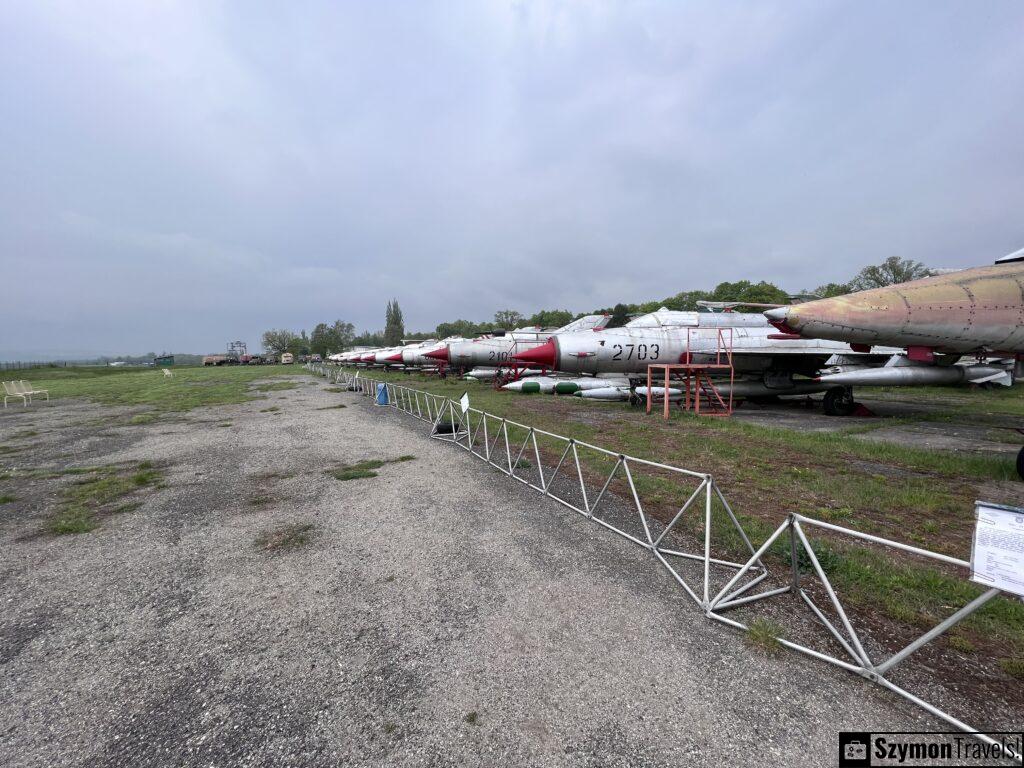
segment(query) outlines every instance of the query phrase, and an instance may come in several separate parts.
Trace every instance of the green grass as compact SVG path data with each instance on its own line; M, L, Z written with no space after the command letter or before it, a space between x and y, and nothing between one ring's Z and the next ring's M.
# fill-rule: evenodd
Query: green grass
M480 718L478 712L474 711L471 711L464 716L463 719L464 722L470 725L480 725Z
M325 387L324 391L332 393L343 393L347 391L343 388L337 387Z
M279 406L274 406L260 410L261 413L272 413L277 412L281 410Z
M15 502L18 499L14 496L9 494L0 495L0 504L6 504Z
M313 523L293 523L279 526L271 530L262 532L256 539L255 544L257 549L266 552L277 552L297 549L306 545L311 541L313 533L315 527Z
M140 489L157 486L161 483L163 474L148 460L133 467L110 467L76 468L59 474L83 475L80 479L63 490L56 512L46 524L46 529L53 534L72 534L90 532L98 527L100 515L123 512L135 508L138 504L124 503L125 497Z
M747 644L751 647L770 655L777 654L782 648L777 638L783 634L783 628L778 623L766 618L757 618L749 623L745 638Z
M950 647L962 653L974 653L976 649L973 643L964 634L955 632L948 635L947 642Z
M35 430L24 430L13 434L11 438L18 439L23 439L37 436L39 432Z
M345 404L336 404L336 405L321 407L314 409L320 411L326 410L343 409L347 407Z
M1000 668L1008 675L1017 679L1024 680L1024 657L1018 658L1004 658L999 661Z
M410 455L404 455L397 458L388 460L367 460L348 465L343 465L327 471L331 476L340 481L345 481L377 477L377 470L389 463L399 463L412 460L416 457Z
M188 411L198 407L247 402L257 398L259 392L291 389L298 385L291 382L278 382L251 387L252 383L273 377L299 375L302 371L290 366L226 366L222 367L176 367L174 378L165 378L159 369L94 367L68 368L43 368L24 371L18 374L40 388L49 389L51 399L81 398L108 405L152 407L152 413L139 414L140 420L132 423L149 423L163 413Z

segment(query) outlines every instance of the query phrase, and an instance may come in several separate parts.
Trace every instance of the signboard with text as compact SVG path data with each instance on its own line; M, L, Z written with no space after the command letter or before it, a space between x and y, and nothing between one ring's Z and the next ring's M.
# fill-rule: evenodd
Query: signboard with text
M980 584L1024 596L1024 508L1008 506L978 501L976 505L976 525L972 547L971 566L971 579Z

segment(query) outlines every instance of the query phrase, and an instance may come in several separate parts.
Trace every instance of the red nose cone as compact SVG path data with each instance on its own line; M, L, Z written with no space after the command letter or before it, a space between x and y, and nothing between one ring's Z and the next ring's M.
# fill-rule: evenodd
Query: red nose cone
M542 367L551 368L555 367L556 351L554 340L550 339L545 343L537 347L530 349L512 356L516 361L538 365Z
M374 354L370 354L362 357L359 359L363 362L374 362L375 360L375 356Z
M386 362L402 362L402 353L398 352L385 358Z
M444 362L449 362L449 352L447 346L443 346L438 349L424 353L425 356L434 359Z

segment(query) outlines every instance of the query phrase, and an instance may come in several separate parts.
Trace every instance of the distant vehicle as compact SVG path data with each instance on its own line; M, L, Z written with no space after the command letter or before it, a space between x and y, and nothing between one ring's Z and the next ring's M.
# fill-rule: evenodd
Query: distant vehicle
M317 354L313 354L310 359L311 362L317 363L321 363L322 359L321 355Z
M242 354L244 355L239 356L238 360L239 364L246 365L252 363L254 356L246 354Z
M202 360L203 366L220 366L228 364L237 364L237 360L233 360L222 354L218 354L216 355L212 355L204 356Z
M114 361L109 363L110 368L111 367L122 367L126 365L126 361Z
M262 361L263 364L277 364L278 360L276 356L272 354L268 354L263 356Z
M291 352L286 352L281 355L280 362L285 365L294 363L294 356Z
M174 365L174 354L170 355L164 355L155 357L151 364L154 365L164 367L169 367Z

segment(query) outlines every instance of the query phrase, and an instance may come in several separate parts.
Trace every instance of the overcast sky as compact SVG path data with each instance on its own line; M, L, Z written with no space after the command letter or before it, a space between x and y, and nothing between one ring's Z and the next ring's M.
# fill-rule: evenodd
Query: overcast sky
M430 329L443 319L487 319L498 308L586 310L620 301L646 300L736 279L771 280L792 291L850 277L861 266L898 254L941 268L984 264L1024 245L1024 2L683 3L517 2L189 2L0 1L0 360L37 355L220 350L230 338L257 343L267 327L304 328L341 317L362 328L381 328L386 300L398 297L409 329Z

